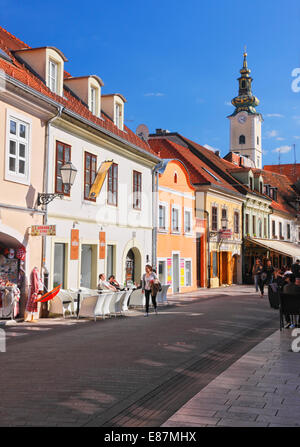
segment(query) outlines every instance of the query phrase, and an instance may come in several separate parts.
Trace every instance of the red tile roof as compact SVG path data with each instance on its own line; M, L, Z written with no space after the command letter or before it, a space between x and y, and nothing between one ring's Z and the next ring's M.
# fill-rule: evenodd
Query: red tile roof
M153 151L157 153L161 158L168 159L178 159L182 161L188 170L190 175L191 181L194 185L199 184L210 184L225 188L231 191L236 192L235 188L227 182L209 166L195 155L187 148L165 138L153 138L149 137L149 143ZM209 174L210 171L213 175L213 176Z
M63 93L64 97L55 94L37 77L21 63L15 57L13 51L31 47L14 36L2 27L0 27L0 48L9 55L14 63L10 63L0 57L0 68L8 75L59 103L69 110L76 113L82 117L107 130L126 141L154 155L154 153L149 145L140 138L126 126L124 126L124 131L120 130L106 114L101 114L101 119L92 114L85 105L71 94L68 90L64 89ZM65 76L71 76L69 73L65 72Z
M287 176L292 184L293 184L297 182L297 180L300 180L300 165L299 163L297 164L292 164L272 165L266 165L264 166L264 170L278 173Z

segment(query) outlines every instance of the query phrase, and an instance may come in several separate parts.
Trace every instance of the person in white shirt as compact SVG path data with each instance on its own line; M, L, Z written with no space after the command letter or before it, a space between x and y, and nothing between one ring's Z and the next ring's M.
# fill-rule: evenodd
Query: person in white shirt
M117 289L109 283L110 282L106 280L105 274L100 274L99 277L98 289L101 290L106 290L117 291Z

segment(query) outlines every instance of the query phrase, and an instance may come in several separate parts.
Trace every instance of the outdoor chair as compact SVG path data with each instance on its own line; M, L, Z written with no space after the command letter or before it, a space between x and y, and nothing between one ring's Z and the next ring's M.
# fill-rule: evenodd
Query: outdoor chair
M94 319L96 322L97 316L102 316L100 317L104 318L103 311L104 303L106 298L106 294L105 293L101 293L98 295L98 299L94 310Z
M280 325L280 329L281 331L284 327L284 315L290 315L292 320L297 316L299 317L300 315L300 297L296 295L293 295L281 293L279 295L280 300L279 309Z
M129 310L128 307L131 297L133 290L129 290L125 292L125 294L120 301L121 311L121 313Z
M130 306L145 306L145 294L142 293L142 289L135 289L137 290L133 290L131 295L130 298Z
M110 316L111 310L111 302L114 298L114 296L115 292L104 292L104 297L105 295L104 301L102 315L104 319L106 315Z
M117 306L118 308L117 302L120 300L124 293L124 291L120 291L118 292L114 292L111 300L109 306L110 314L113 314L116 318L117 310Z
M95 296L89 296L84 298L81 302L79 313L77 317L78 320L79 318L80 317L94 317L95 315L95 310L98 299L98 295L93 295Z
M50 312L56 314L62 314L65 319L65 317L67 310L73 316L75 311L74 306L74 302L77 297L77 293L69 290L61 289L58 294L54 299L50 301Z
M170 285L162 285L162 289L157 295L157 303L167 303L167 292Z

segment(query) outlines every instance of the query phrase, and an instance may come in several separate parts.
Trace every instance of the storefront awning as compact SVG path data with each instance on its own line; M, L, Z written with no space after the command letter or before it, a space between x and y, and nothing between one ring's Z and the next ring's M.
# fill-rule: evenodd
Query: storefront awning
M300 259L300 245L295 244L295 243L279 241L275 240L269 240L253 238L247 237L247 241L251 242L267 249L271 251L276 252L279 254L293 258L294 260L299 259Z

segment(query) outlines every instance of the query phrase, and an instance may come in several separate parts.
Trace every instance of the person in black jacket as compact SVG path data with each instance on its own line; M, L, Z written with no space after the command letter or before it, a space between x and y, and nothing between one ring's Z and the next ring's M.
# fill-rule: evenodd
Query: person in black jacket
M300 260L295 260L297 261L293 264L292 264L291 268L292 272L295 276L297 278L299 278L300 276Z
M264 295L264 286L267 285L271 284L273 282L274 270L274 269L270 260L267 260L267 263L265 267L263 267L262 272L260 275L259 286L261 293L262 298Z

